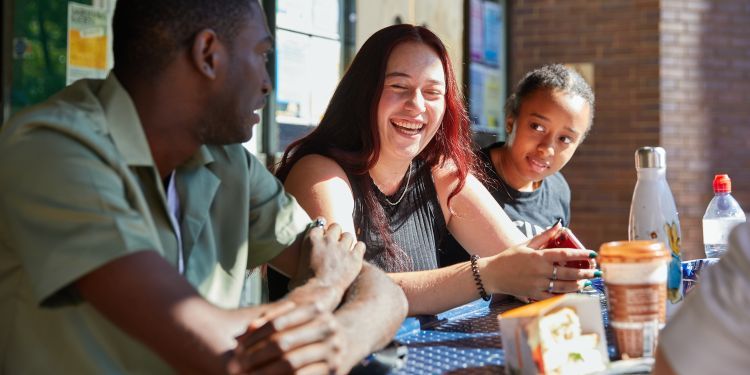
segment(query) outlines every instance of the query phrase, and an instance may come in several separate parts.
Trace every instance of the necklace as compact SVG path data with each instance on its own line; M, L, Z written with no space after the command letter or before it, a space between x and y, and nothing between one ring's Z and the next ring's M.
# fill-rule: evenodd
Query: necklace
M516 199L510 193L507 187L510 186L506 181L504 177L504 173L502 163L502 159L497 158L497 165L495 165L491 155L489 157L490 161L490 165L495 174L498 178L498 180L503 190L511 202ZM531 191L535 190L541 186L541 181L533 181ZM516 190L516 189L511 186L512 189Z
M507 186L509 186L502 177L498 174L497 174L499 178L498 179L501 186L506 194L510 200L509 202L515 200L515 198L510 194L508 188L507 190ZM541 186L541 182L533 182L532 185L532 191L536 190L537 189Z
M409 168L407 172L407 178L405 186L403 191L400 197L395 202L391 202L384 193L384 198L385 202L392 206L395 206L399 204L403 199L404 198L409 186L410 178L412 170L412 165L410 162L409 167Z
M506 182L502 176L504 174L502 169L502 162L499 158L497 166L495 168L491 154L489 158L490 160L490 165L494 171L498 178L498 181L503 190L506 194L509 199L509 203L515 200L511 195L508 190L506 186Z
M509 203L514 201L515 200L511 195L508 190L506 186L506 182L500 176L499 181L501 186L508 197L509 199Z

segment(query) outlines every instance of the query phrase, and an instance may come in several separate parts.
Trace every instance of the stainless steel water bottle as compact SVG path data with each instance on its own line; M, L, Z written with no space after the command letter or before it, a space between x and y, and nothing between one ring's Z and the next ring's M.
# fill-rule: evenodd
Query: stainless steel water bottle
M678 214L672 193L666 179L666 151L660 147L641 147L635 151L636 172L638 176L631 203L628 230L629 240L658 240L664 242L671 253L671 260L668 267L667 296L666 312L668 317L676 310L677 305L682 299L681 246L681 234Z

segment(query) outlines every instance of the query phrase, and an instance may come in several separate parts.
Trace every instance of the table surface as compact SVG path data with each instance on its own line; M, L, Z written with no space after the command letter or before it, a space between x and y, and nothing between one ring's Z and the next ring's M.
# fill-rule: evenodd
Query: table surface
M454 373L476 374L491 373L496 374L504 372L504 357L497 314L521 305L521 302L508 299L500 303L490 303L480 300L475 301L456 311L452 310L430 321L417 322L416 330L410 331L404 327L395 340L408 347L408 358L404 367L394 373L401 374Z
M392 373L396 374L503 374L505 361L497 315L510 309L524 305L514 298L507 297L489 302L478 300L436 316L409 318L402 326L395 340L408 348L408 358L405 365ZM608 328L607 310L602 284L599 280L593 284L596 288L592 293L599 298L602 305L606 328ZM612 342L610 329L606 329L608 342ZM614 357L615 349L610 346L610 357Z
M405 365L390 373L399 374L492 374L504 373L505 359L497 316L501 313L524 304L514 298L507 297L489 302L477 300L438 315L407 319L397 334L395 341L408 348L408 355ZM593 288L586 293L599 298L608 346L610 360L617 359L617 352L614 346L613 332L610 327L605 289L601 278L592 279ZM688 291L697 281L701 270L716 263L717 259L697 259L682 262L684 292ZM653 363L652 359L613 362L606 374L647 373Z

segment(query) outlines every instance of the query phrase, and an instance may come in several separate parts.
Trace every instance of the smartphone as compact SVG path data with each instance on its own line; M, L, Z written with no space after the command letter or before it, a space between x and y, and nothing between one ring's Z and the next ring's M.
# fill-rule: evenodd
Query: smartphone
M556 236L551 239L546 245L545 248L563 248L586 249L569 228L561 227ZM584 269L594 268L593 263L589 260L578 260L576 261L569 261L565 263L565 267Z

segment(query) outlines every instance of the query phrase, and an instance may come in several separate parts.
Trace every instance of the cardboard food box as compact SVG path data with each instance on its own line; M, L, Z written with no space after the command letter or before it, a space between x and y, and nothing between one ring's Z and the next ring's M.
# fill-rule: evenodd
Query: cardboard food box
M583 374L604 371L609 362L606 339L599 300L586 295L566 294L520 307L498 315L505 358L506 374L514 375L523 374Z

